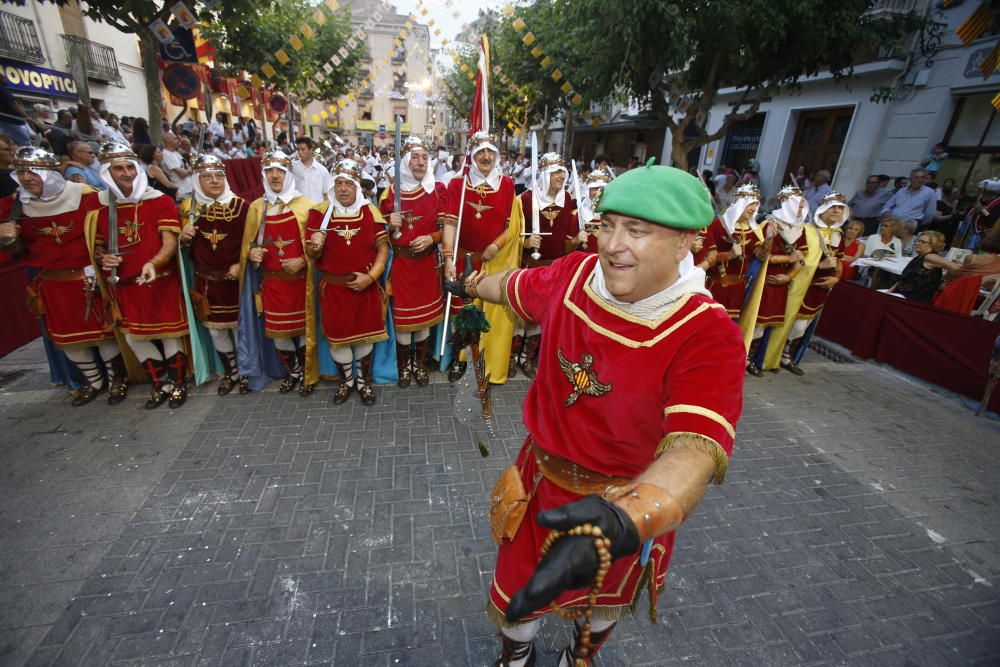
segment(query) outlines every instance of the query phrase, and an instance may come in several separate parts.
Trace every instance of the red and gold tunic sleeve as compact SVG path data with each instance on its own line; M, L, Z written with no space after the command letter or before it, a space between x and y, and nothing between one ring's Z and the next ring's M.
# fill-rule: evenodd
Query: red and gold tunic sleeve
M541 324L545 322L551 309L561 303L561 297L571 276L584 256L577 257L573 254L556 260L548 266L519 269L509 272L502 284L503 293L506 305L522 320Z
M325 210L321 210L321 205L309 210L306 225L306 232L310 235L315 232L319 231L325 214Z
M736 425L742 410L743 385L745 373L745 350L738 328L722 313L713 312L704 316L711 318L697 334L688 339L671 364L665 379L667 399L663 415L663 437L657 451L657 456L676 446L695 447L710 455L716 464L713 480L719 484L724 480L729 458L733 451Z
M459 206L461 199L461 193L465 183L464 177L460 174L452 179L448 184L446 190L446 196L444 212L445 222L452 225L456 224L459 211Z
M165 231L177 233L181 233L181 225L177 208L175 203L169 196L161 196L150 201L155 205L157 230L161 232Z

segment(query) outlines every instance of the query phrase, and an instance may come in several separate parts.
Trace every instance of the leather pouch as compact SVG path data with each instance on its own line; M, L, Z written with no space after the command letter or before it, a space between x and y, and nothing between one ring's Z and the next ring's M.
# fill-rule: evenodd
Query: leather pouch
M526 491L522 481L521 474L515 464L504 470L495 484L491 492L490 521L493 540L498 544L504 539L513 539L526 513L531 496Z
M42 318L45 316L46 312L45 306L40 291L29 285L26 289L26 293L27 305L29 312L37 318Z
M204 321L208 320L210 313L210 305L207 299L202 293L189 289L189 294L191 302L196 318L200 321Z

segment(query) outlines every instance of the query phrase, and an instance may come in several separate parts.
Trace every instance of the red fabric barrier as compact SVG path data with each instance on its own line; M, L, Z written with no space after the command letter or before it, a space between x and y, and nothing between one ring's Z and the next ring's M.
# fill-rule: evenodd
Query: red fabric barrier
M3 313L3 324L0 328L0 358L40 336L39 321L27 310L25 290L29 283L27 268L19 265L0 266L0 313Z
M982 281L982 276L976 275L970 275L955 280L951 282L935 296L931 304L935 307L966 315L970 315L975 307Z
M227 174L231 189L237 195L251 202L263 195L263 184L260 158L256 157L230 160L226 163Z
M985 389L988 367L994 342L1000 332L1000 323L980 319L881 293L851 284L839 283L829 295L816 334L848 348L855 356L875 359L916 377L980 401ZM1000 393L993 393L988 409L1000 412Z

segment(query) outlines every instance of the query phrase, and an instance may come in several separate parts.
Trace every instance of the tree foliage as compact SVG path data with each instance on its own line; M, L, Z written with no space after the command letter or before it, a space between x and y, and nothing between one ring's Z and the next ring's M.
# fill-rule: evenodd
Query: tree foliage
M934 23L923 13L870 11L875 4L870 0L631 0L624 3L601 0L535 0L532 4L517 6L511 15L497 21L496 61L518 85L526 87L531 106L546 105L576 113L549 74L557 66L582 98L584 106L590 102L633 99L651 108L672 134L672 161L685 169L687 152L724 136L733 122L753 117L764 98L799 87L803 78L828 70L838 79L850 79L855 64L900 50L906 38ZM716 131L707 132L708 114L717 100L720 90L729 88L739 90L739 98ZM511 25L516 18L522 18L554 65L543 71Z
M306 0L285 0L271 3L251 3L238 21L213 21L203 29L203 36L214 38L218 57L217 66L226 75L235 76L244 70L255 74L265 62L270 62L277 74L271 80L280 87L292 89L308 99L327 100L343 95L359 78L359 66L362 55L362 48L348 49L348 56L328 74L320 68L342 47L346 47L351 34L350 17L347 12L339 12L332 18L327 14L327 22L321 27L310 21L316 32L315 36L303 41L304 47L297 52L288 47L289 36L294 35L316 10L316 6ZM272 54L283 47L292 56L288 63L283 64L274 59ZM325 79L321 83L314 78L318 70L323 73Z

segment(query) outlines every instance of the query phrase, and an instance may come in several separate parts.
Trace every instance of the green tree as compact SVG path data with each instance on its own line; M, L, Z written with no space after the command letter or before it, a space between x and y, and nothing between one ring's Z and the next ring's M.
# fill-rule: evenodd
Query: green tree
M909 36L934 24L924 12L872 12L875 2L866 0L637 0L610 3L605 0L539 0L524 9L527 25L585 101L634 99L649 104L672 135L672 164L687 169L687 152L724 136L732 123L754 116L763 98L800 87L801 78L827 70L839 79L849 79L856 63L874 59L879 52L897 52ZM706 131L708 113L725 87L741 91L739 99L715 132Z
M214 38L218 59L216 65L225 75L237 76L242 71L256 73L265 62L270 62L277 74L270 80L280 87L292 90L309 100L327 100L343 95L359 78L359 65L363 52L362 48L350 46L351 33L350 16L348 12L339 12L333 17L324 11L326 22L320 27L311 18L318 8L306 0L284 0L280 2L252 4L238 21L217 21L206 26L202 32L204 36ZM308 21L317 33L310 40L303 39L303 48L297 52L287 45L289 36L298 33L301 26ZM328 74L321 68L342 46L348 50L348 56ZM291 58L288 63L282 64L272 57L274 53L283 47ZM322 82L315 80L316 72L321 72L324 78Z

